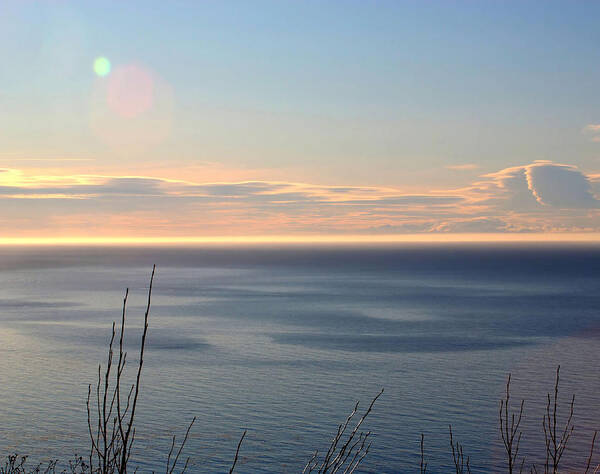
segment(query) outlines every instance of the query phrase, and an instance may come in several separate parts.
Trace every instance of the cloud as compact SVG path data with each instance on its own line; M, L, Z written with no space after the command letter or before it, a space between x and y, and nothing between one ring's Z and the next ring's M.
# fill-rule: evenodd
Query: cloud
M585 134L589 136L590 136L591 141L596 142L600 142L600 124L589 124L584 127L583 132Z
M600 203L591 193L591 187L589 179L574 166L554 164L552 163L536 163L527 168L528 183L533 194L540 203L560 208L598 208Z
M230 183L194 183L146 177L118 177L86 176L84 180L79 180L74 177L67 178L65 184L57 183L53 180L46 181L42 179L10 185L0 185L0 195L15 197L34 195L38 197L68 199L73 197L95 199L119 197L152 197L177 198L219 203L235 201L249 203L257 202L266 203L321 203L325 205L356 205L415 206L457 203L462 197L439 194L404 194L393 188L334 186L312 185L303 183L258 181Z
M11 158L11 162L83 162L96 161L92 158Z
M465 233L508 232L600 231L600 174L585 174L575 166L538 160L529 164L507 168L481 176L468 187L418 193L406 193L395 187L321 185L282 181L256 181L201 183L140 176L75 175L71 176L27 176L18 170L3 170L0 174L0 215L6 235L173 236L250 235L320 233L341 234L451 232Z
M479 168L479 166L475 164L460 164L458 165L451 165L445 166L446 169L456 171L470 171Z
M446 221L434 226L430 231L443 232L468 233L494 233L505 232L509 230L509 225L504 220L493 217L475 217L477 218L457 219L450 221Z
M540 204L533 194L528 182L526 166L518 166L504 169L494 173L487 174L482 176L485 180L476 183L469 191L474 192L473 198L480 203L488 206L509 211L518 211L520 212L539 209Z
M491 178L501 191L496 195L503 196L511 209L518 210L529 210L538 208L536 204L562 209L584 209L600 207L600 201L592 194L592 183L589 177L585 175L574 166L546 161L537 161L531 164L523 166L508 168L495 173L484 175L484 177Z

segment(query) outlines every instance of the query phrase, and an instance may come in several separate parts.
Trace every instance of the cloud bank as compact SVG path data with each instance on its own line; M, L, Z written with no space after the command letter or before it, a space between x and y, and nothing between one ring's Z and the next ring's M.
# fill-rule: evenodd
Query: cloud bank
M3 224L3 237L96 236L160 237L234 235L347 234L533 232L600 232L600 175L586 175L573 165L539 161L526 165L508 168L481 176L468 187L411 194L392 187L354 186L329 186L277 181L198 183L149 177L81 175L69 176L27 176L18 170L4 168L0 173L0 214Z

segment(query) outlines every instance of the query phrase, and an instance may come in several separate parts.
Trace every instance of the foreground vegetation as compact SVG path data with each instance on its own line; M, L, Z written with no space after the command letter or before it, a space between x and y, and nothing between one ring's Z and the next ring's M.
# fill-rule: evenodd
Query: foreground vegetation
M127 289L123 302L120 324L113 322L105 368L99 365L95 386L89 385L86 405L90 448L87 457L76 456L65 465L59 467L58 459L31 467L27 464L27 456L9 455L0 467L0 474L32 474L36 473L55 474L122 474L139 471L139 467L130 463L136 436L136 418L146 343L155 269L154 266L150 280L137 364L134 368L134 381L130 386L123 383L128 354L124 350L124 340L128 295ZM527 464L526 458L520 454L522 435L520 428L524 413L524 400L519 401L516 409L511 406L511 374L507 379L505 395L499 404L498 427L505 454L505 473L556 474L560 472L562 459L574 429L573 420L575 396L572 396L565 420L560 423L558 398L561 366L557 366L553 392L547 394L545 411L542 422L545 445L544 461L541 465ZM336 473L351 474L359 468L371 449L371 431L361 431L363 423L384 391L383 388L360 416L358 402L343 423L339 425L329 445L323 452L316 450L304 467L302 473ZM190 457L181 458L191 430L195 422L195 417L187 427L180 443L173 435L170 447L165 457L165 474L185 473L190 466ZM463 445L456 440L450 424L449 429L449 452L455 474L471 473L470 457L466 454ZM584 474L600 474L600 464L593 463L597 432L593 433ZM425 448L425 437L421 434L420 455L419 474L426 474L428 470ZM246 432L243 431L232 458L230 474L236 469Z

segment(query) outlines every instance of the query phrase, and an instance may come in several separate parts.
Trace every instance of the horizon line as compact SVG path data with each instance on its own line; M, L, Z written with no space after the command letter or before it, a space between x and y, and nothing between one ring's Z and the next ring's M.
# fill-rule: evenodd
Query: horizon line
M483 243L487 242L508 243L533 243L537 242L544 243L550 242L561 243L600 243L600 233L576 233L558 232L556 233L488 233L409 234L367 235L327 235L317 234L301 236L297 235L223 236L185 237L128 237L124 236L96 237L0 237L0 246L93 245L188 245L211 244L383 244L406 243Z

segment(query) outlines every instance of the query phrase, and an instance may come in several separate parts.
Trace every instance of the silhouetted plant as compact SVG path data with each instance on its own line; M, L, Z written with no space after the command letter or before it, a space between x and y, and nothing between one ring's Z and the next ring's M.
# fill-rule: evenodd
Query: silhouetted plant
M420 474L426 474L427 470L427 463L425 462L424 445L424 435L422 432L421 436L420 447Z
M465 472L469 474L471 473L470 466L470 459L467 455L466 462L465 464L465 457L464 459L463 447L458 441L454 442L452 427L450 424L449 426L450 444L452 452L452 456L456 474L464 474Z
M595 431L592 439L590 451L587 462L586 467L584 474L588 474L592 465L592 460L594 452L595 441L597 436L597 431ZM594 469L593 474L600 472L600 464Z
M61 474L77 474L83 472L87 472L87 467L82 457L75 456L75 459L69 461L67 468L57 472L58 460L52 460L45 464L39 464L35 467L30 469L26 466L28 456L20 456L15 454L7 456L4 465L0 467L0 474L55 474L58 472Z
M24 472L24 467L27 460L27 456L20 456L16 455L11 455L7 456L7 458L3 467L0 467L0 474L8 474L19 473Z
M166 474L172 474L177 465L179 458L184 447L186 443L191 429L196 420L195 416L187 429L183 440L180 445L172 465L171 462L171 458L174 452L175 447L176 443L176 437L177 436L173 435L172 440L171 447L169 451L167 459L167 463ZM186 472L187 468L189 464L190 458L188 457L181 472L182 473Z
M507 458L508 473L513 474L517 460L522 433L519 429L522 418L524 406L524 400L522 400L517 414L509 412L510 390L511 374L509 374L506 385L506 399L501 399L499 411L499 427ZM523 458L518 472L522 473L524 465L525 459Z
M242 435L238 443L232 466L230 469L229 474L231 474L234 472L238 459L240 448L247 433L246 429Z
M574 426L572 422L574 411L575 394L573 394L571 399L568 417L563 429L557 432L558 404L558 398L560 374L560 365L557 366L553 400L551 404L551 396L548 392L547 399L546 411L543 420L543 427L545 438L546 453L545 470L546 474L550 473L554 474L558 473L559 465L570 438L574 430Z
M128 388L126 398L122 394L122 382L127 360L127 354L124 350L124 337L129 290L127 288L123 301L121 322L118 332L119 353L116 368L113 367L114 357L113 345L117 334L115 321L113 322L106 367L103 374L101 364L98 368L98 377L95 389L95 416L92 416L91 400L92 386L88 385L87 408L87 416L90 444L89 465L82 468L83 473L87 467L91 473L108 474L123 474L127 472L136 435L135 417L140 392L142 371L148 330L148 319L150 310L155 269L154 265L149 285L140 346L139 360L137 364L135 382ZM196 418L194 416L174 457L176 439L173 435L171 446L167 457L166 474L173 474ZM188 457L180 473L185 473L189 464ZM92 421L95 420L95 430Z
M371 432L357 432L366 418L371 412L374 405L378 398L382 395L384 390L382 389L373 399L368 408L344 441L344 436L349 424L357 413L359 405L358 401L353 410L347 418L344 423L339 425L336 434L332 440L324 457L319 459L319 453L317 450L304 467L302 473L310 473L314 471L320 474L341 472L344 474L349 474L355 471L369 452L371 446L371 442L367 443L369 437Z

